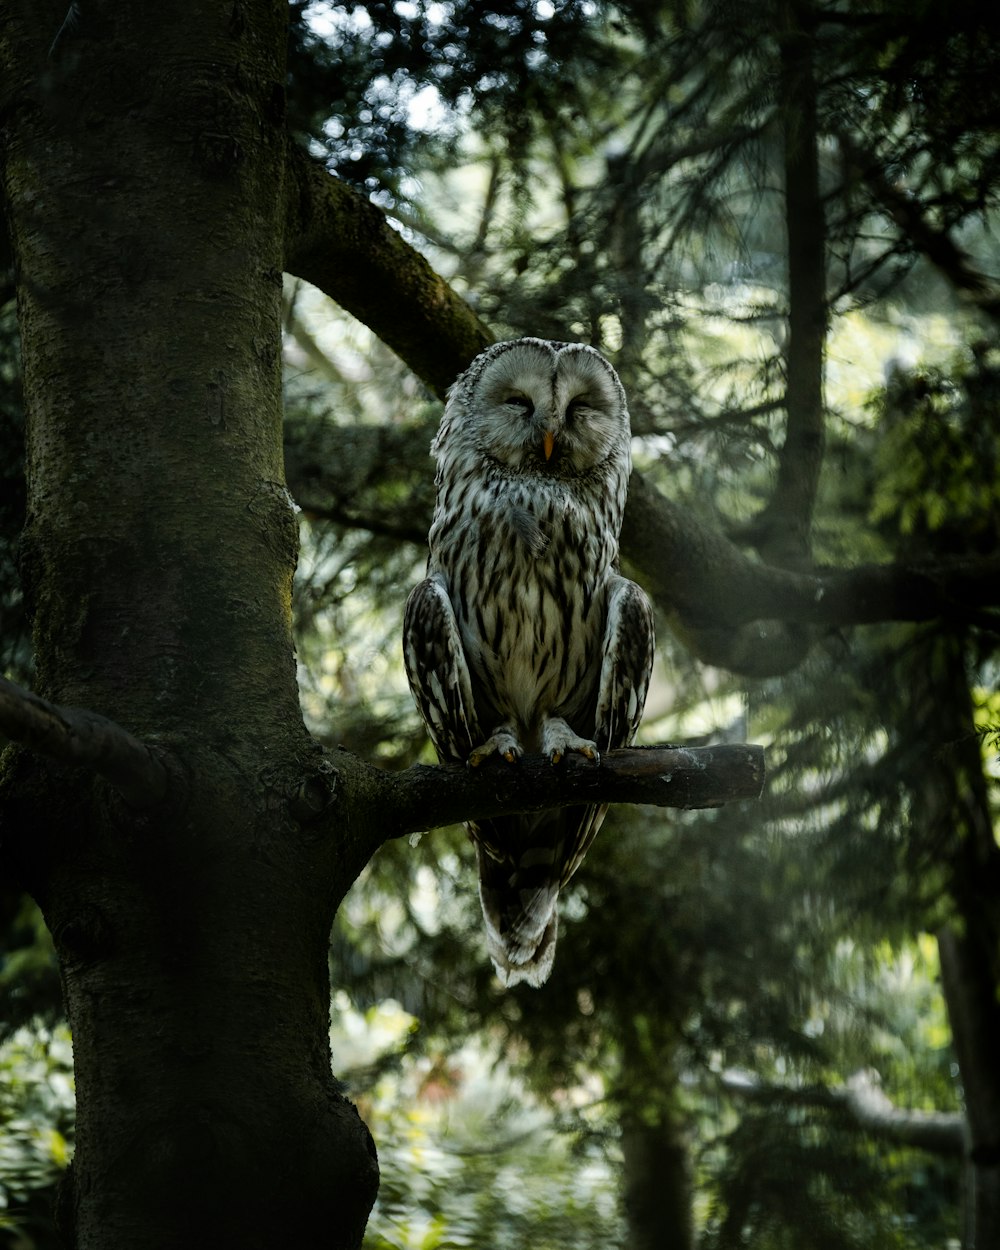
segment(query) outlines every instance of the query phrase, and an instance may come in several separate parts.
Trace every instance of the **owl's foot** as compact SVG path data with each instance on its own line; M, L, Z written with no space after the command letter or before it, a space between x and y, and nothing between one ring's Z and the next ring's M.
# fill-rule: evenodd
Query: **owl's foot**
M567 752L576 752L597 763L601 760L595 742L577 736L563 718L550 718L545 721L542 734L542 752L548 755L553 764L558 764Z
M492 755L496 754L500 755L509 763L515 762L523 753L523 748L510 728L506 726L502 726L495 730L489 739L481 745L473 749L468 759L469 767L476 768Z

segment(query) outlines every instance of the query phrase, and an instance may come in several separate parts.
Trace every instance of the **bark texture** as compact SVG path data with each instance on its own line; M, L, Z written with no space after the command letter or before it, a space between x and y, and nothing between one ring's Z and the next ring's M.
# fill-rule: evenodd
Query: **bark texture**
M63 25L67 4L15 0L3 12L4 184L16 261L28 426L28 513L21 564L34 619L39 695L110 718L165 759L170 782L161 800L141 811L92 770L22 752L3 777L5 853L43 908L59 954L76 1051L77 1153L60 1209L67 1241L83 1250L200 1245L219 1247L356 1246L378 1184L372 1140L332 1078L328 1048L328 933L335 906L359 866L337 838L318 844L303 827L302 783L319 765L299 713L290 630L290 590L298 533L282 470L279 329L283 209L285 0L81 6L79 21Z

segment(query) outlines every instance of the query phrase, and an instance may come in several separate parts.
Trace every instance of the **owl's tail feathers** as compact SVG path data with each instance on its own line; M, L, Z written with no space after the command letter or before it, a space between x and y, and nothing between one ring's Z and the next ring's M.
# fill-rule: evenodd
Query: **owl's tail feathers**
M536 988L548 979L553 966L558 928L557 906L560 881L549 875L540 880L537 866L529 865L520 870L508 862L499 862L481 845L477 843L480 877L480 897L486 926L487 948L499 979L506 988L524 981Z

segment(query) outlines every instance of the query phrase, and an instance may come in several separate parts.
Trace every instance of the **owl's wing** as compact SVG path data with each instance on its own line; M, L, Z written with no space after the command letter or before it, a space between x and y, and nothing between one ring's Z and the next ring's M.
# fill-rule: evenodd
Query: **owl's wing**
M532 836L534 827L545 823L545 816L514 816L468 823L466 827L477 849L480 868L480 892L486 922L488 948L504 985L523 980L539 985L548 975L554 955L556 932L555 902L558 894L558 859L564 841L547 832L541 838ZM443 577L434 574L417 585L408 598L404 614L403 649L408 681L421 714L441 761L465 762L481 738L461 636ZM539 841L545 850L531 849Z
M403 639L404 662L408 679L416 704L440 759L445 762L465 762L480 737L468 668L455 615L444 580L439 574L433 574L417 585L408 598L404 612Z
M642 716L652 670L655 636L652 610L645 594L638 585L623 577L615 579L610 593L596 710L595 742L602 752L629 745L633 741ZM606 805L581 808L579 821L564 851L561 885L565 885L576 871L598 832L607 810Z
M605 632L602 667L597 699L595 740L602 751L627 746L633 741L642 716L652 670L655 636L652 610L645 594L640 586L620 576L612 586Z

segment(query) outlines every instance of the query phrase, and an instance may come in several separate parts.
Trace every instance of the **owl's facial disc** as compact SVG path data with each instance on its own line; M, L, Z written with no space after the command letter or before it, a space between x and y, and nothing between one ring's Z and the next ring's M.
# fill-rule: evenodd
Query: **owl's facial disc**
M478 448L488 457L516 471L536 472L546 476L574 476L587 472L606 459L628 439L628 419L621 391L611 367L592 349L574 345L558 346L524 339L498 354L483 374L470 425Z

